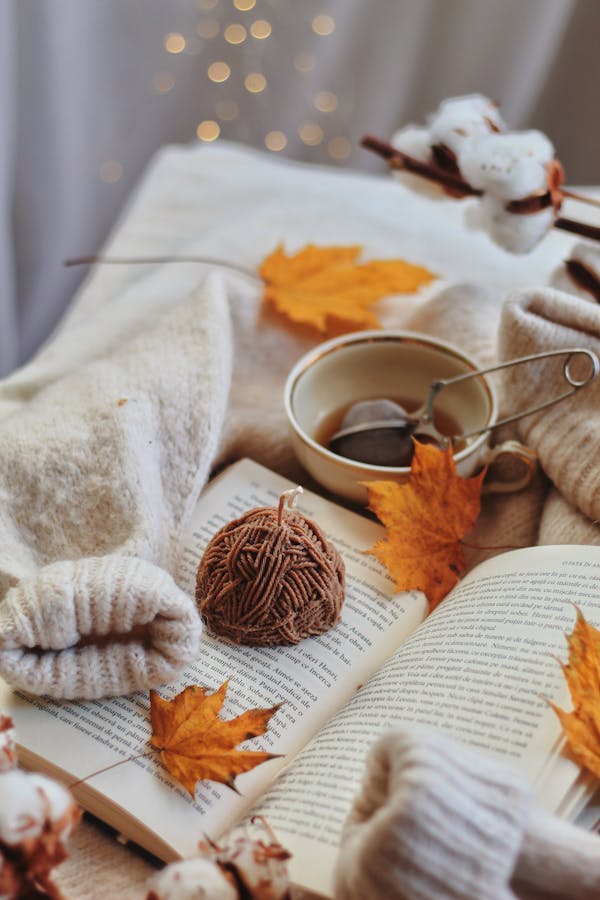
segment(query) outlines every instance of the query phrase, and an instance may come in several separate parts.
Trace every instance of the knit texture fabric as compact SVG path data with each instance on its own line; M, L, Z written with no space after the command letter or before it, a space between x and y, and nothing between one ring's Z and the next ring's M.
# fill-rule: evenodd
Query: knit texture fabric
M435 732L416 728L389 733L375 743L367 761L363 784L344 828L336 875L336 899L341 900L387 900L391 898L418 900L507 900L514 897L509 885L521 844L530 801L530 790L517 772L466 748Z
M482 548L568 543L599 544L600 536L600 377L592 384L550 408L491 433L492 444L517 438L539 454L540 470L527 489L511 494L485 496L477 525L468 542ZM485 365L541 352L577 347L588 348L600 356L600 306L552 288L526 289L513 292L494 308L493 292L470 285L459 285L438 293L408 320L407 327L453 340ZM570 390L563 376L564 356L524 366L511 367L495 382L499 395L499 419L527 409ZM466 553L470 567L501 550L468 549ZM574 372L581 378L585 371Z
M206 480L222 428L230 377L231 347L229 313L219 278L208 278L203 286L169 309L143 310L131 302L117 332L101 320L91 324L97 333L89 342L76 321L70 323L69 340L75 348L79 336L87 345L89 360L78 362L76 350L68 368L51 349L0 387L0 675L17 687L51 696L94 698L158 685L172 679L184 664L197 656L202 627L193 601L174 582L179 534ZM105 314L110 324L110 303Z
M600 895L600 839L533 806L530 789L517 771L430 729L411 726L391 732L378 739L367 757L362 785L343 829L335 879L335 900L508 900L516 897L536 900L592 900Z
M572 518L575 511L593 522L600 521L600 379L596 379L591 385L553 407L523 418L517 425L520 438L538 452L541 466L565 502L561 504L552 498L550 507L545 511L544 540L554 540L566 531L562 522L564 517ZM548 288L512 293L504 303L499 335L499 353L502 360L544 351L578 347L588 348L600 356L600 307L577 297ZM516 398L523 410L565 392L568 386L563 378L564 358L541 360L525 374L520 366L505 371L505 393ZM595 526L586 530L589 536L586 542L600 543L599 529ZM583 368L575 372L576 377L583 378L590 367L585 362ZM568 543L580 542L575 536Z

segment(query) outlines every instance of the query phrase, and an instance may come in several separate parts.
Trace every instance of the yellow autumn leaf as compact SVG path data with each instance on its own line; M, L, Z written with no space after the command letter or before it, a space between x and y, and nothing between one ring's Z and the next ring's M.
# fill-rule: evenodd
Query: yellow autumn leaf
M228 685L226 681L218 690L210 695L200 686L189 686L171 700L164 700L155 691L150 691L152 732L151 745L160 752L161 759L166 768L193 797L197 781L208 780L220 782L234 789L235 777L276 756L268 752L236 749L238 744L265 733L270 719L278 709L279 705L266 709L251 709L230 720L222 720L218 714L224 702Z
M288 256L281 245L264 260L260 268L260 274L265 283L263 301L296 324L310 326L325 334L333 330L339 332L380 327L380 321L370 308L381 298L398 293L412 293L436 277L425 268L411 264L400 259L374 260L362 263L357 262L362 248L358 246L335 246L319 247L309 243L297 253Z
M569 713L548 701L560 720L569 747L577 762L591 772L596 778L600 778L600 631L588 623L580 609L576 607L577 616L575 625L571 634L567 636L569 658L566 664L561 663L574 709Z
M466 565L461 543L462 537L473 528L479 515L481 488L485 470L475 477L464 479L457 474L452 449L442 450L432 445L415 441L410 474L405 484L385 481L364 482L368 492L369 506L386 528L386 535L368 551L382 562L394 578L397 591L417 589L425 593L432 609L440 602L457 582Z

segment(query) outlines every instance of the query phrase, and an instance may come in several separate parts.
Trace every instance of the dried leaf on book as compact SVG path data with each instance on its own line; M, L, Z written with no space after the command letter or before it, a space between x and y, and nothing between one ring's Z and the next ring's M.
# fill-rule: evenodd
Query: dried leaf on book
M370 307L383 297L398 293L410 293L437 277L424 268L398 259L374 260L363 263L356 262L362 248L358 246L334 246L320 247L309 244L296 253L288 256L281 245L263 261L259 271L265 283L264 301L295 323L312 327L323 333L331 331L340 332L380 327L380 322Z
M208 780L220 782L235 790L235 777L268 760L275 758L275 754L236 748L238 744L265 733L270 719L277 710L279 705L266 709L251 709L230 720L224 720L217 716L224 703L228 681L210 695L200 686L189 686L170 701L162 699L155 691L150 691L152 735L151 745L160 752L161 760L167 769L193 797L197 781Z
M600 778L600 631L587 622L580 609L576 607L577 615L576 622L571 634L567 636L569 656L568 664L561 664L572 700L573 710L568 712L558 707L552 702L548 701L559 718L570 750L578 763L591 772L596 778Z
M404 484L386 481L366 482L370 508L386 528L386 536L368 551L383 563L395 580L397 591L420 589L426 594L431 608L435 607L455 585L466 564L460 540L474 527L479 514L481 487L485 471L472 478L464 479L457 475L451 447L444 451L434 446L416 442L408 481Z

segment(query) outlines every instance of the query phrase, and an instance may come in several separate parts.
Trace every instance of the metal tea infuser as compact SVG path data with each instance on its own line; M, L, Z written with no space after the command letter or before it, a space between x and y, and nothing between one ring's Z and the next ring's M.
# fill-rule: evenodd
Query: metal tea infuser
M345 415L340 428L331 438L328 445L333 452L343 457L370 464L395 467L410 465L413 449L413 439L437 444L443 448L481 435L556 404L590 384L600 372L600 361L594 352L586 348L567 348L526 356L457 376L432 381L425 403L411 415L398 404L388 399L365 400L352 405ZM434 421L434 405L439 394L446 387L507 368L557 356L567 356L563 366L563 375L570 389L556 397L482 428L459 435L446 435L439 431ZM572 366L576 357L585 357L591 366L586 378L577 379L573 374Z

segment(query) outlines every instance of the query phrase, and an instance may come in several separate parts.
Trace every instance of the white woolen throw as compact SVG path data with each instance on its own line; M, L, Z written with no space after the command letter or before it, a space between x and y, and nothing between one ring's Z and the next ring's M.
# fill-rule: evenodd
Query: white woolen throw
M122 298L128 313L121 313L118 329L111 328L112 310L98 317L95 342L86 337L90 358L69 369L54 359L52 349L0 386L0 675L14 686L55 697L92 698L125 693L171 681L185 664L198 655L201 624L193 601L175 584L176 555L182 526L208 476L222 428L230 380L231 342L229 314L221 279L212 275L188 297L166 309L137 311ZM70 322L69 339L76 347L78 335L77 323Z

